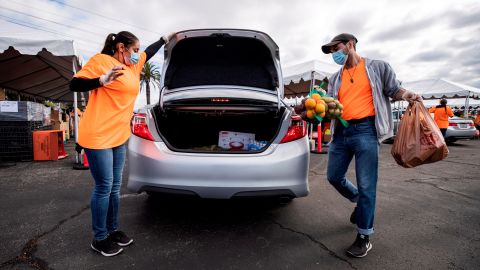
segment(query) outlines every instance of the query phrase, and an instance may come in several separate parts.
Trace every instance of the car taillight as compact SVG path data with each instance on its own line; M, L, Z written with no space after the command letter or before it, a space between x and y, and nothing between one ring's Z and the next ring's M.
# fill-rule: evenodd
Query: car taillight
M292 120L291 127L290 125L286 134L283 138L280 143L285 143L300 139L306 136L306 126L304 122L301 118L300 116L296 115L292 116Z
M146 114L142 113L138 113L140 114L134 114L131 125L132 129L132 133L137 136L151 141L155 141L149 130L147 125L147 121Z
M456 127L457 125L457 123L449 123L449 127L450 126Z
M471 122L470 121L469 126L473 127L471 126L475 126L473 122Z

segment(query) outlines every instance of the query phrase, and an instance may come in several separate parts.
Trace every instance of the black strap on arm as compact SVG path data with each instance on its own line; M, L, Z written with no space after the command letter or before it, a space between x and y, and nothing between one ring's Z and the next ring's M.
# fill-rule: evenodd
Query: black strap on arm
M70 85L70 90L74 92L87 92L94 89L101 87L100 83L99 78L90 79L76 78L75 77L71 80Z
M164 38L160 38L159 40L155 42L150 45L145 49L146 57L146 61L147 61L154 56L165 43L166 42L162 39Z

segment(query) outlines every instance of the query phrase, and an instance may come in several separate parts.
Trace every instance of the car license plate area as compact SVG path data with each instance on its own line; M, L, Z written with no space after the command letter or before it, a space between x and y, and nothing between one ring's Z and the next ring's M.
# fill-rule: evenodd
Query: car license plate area
M458 124L458 127L461 129L467 129L468 128L468 124Z

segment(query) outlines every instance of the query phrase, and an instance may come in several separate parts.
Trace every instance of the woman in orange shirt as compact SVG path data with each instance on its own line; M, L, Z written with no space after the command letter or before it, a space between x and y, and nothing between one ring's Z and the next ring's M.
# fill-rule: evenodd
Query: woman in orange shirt
M446 131L449 125L449 120L448 122L449 117L453 117L453 112L451 108L452 107L446 106L448 100L444 99L440 99L440 104L435 107L430 108L429 111L430 113L434 113L434 119L437 125L441 131L444 138L446 134Z
M480 110L479 113L478 111L475 119L474 122L477 129L478 130L480 131Z
M140 44L139 39L130 32L124 31L115 34L108 34L102 52L93 56L73 78L70 84L71 91L83 92L91 91L87 106L79 125L78 142L85 150L89 163L90 171L96 183L91 198L92 227L94 234L94 239L91 244L91 248L105 256L114 256L123 251L122 247L130 245L134 240L118 229L118 212L120 197L120 189L126 152L125 143L130 136L130 123L136 98L139 92L140 82L140 75L143 65L165 44L173 37L175 33L163 37L146 48L145 52L139 52Z

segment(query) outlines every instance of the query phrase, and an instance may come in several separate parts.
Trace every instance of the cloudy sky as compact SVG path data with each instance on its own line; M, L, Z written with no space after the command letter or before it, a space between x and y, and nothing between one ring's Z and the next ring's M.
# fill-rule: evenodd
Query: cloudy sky
M391 64L401 81L411 81L430 78L443 78L480 88L480 2L476 0L399 0L369 1L347 0L325 1L303 0L259 0L209 0L205 1L187 0L150 0L138 1L128 0L104 1L86 0L10 0L0 2L0 36L39 39L74 39L79 53L86 59L100 51L107 34L124 30L131 31L139 37L144 48L167 32L201 28L236 28L260 30L269 34L280 47L282 66L288 66L314 59L332 63L331 55L324 55L319 48L338 33L345 32L353 33L358 39L357 51L362 56L385 60ZM162 55L158 54L153 60L157 63L162 63Z

